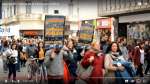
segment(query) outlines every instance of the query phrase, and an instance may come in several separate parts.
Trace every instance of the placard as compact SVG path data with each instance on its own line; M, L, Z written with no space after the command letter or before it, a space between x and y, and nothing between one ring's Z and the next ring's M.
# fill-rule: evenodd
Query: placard
M44 33L44 37L45 45L57 44L62 45L63 45L64 38L64 34L65 22L65 16L56 16L46 15L45 18Z
M81 28L80 27L81 30L79 32L79 42L82 43L87 44L92 42L93 40L94 33L94 29L93 20L89 20L85 21L82 21Z

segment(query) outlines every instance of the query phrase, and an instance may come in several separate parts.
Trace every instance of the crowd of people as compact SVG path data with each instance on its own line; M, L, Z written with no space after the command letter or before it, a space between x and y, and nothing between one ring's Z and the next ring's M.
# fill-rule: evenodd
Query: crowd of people
M4 40L1 41L1 47L0 45L1 54L3 61L3 68L4 73L9 72L8 75L8 79L10 79L12 74L13 74L13 80L16 80L17 72L16 74L17 70L19 72L21 67L25 67L27 61L30 56L32 56L36 58L39 58L39 64L43 64L46 66L48 79L48 84L125 84L125 80L131 81L135 77L143 77L149 73L150 63L150 40L138 40L131 42L127 42L127 39L124 37L118 37L116 41L114 42L110 42L107 36L104 36L101 40L100 42L93 42L89 44L85 44L79 43L77 39L73 38L69 38L64 40L63 47L60 47L60 46L56 44L53 48L47 50L44 46L44 42L42 40L28 39L10 41ZM132 82L128 84L135 84L135 82Z

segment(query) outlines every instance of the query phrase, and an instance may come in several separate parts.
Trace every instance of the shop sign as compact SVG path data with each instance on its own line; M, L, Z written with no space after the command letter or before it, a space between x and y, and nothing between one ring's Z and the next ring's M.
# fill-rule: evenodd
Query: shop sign
M32 36L39 35L37 31L24 31L23 34L25 35Z
M44 40L46 45L53 44L63 44L64 39L64 35L65 21L65 16L56 16L46 15L45 18L44 33Z
M101 19L97 19L97 28L111 28L111 18L103 18Z
M87 21L82 21L81 28L80 27L81 30L79 32L79 42L82 43L87 44L92 42L94 34L94 29L93 20L89 20Z

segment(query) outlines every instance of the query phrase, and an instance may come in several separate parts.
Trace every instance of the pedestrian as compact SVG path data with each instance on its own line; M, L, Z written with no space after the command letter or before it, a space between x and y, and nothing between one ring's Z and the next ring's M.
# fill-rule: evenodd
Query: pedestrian
M144 48L145 52L145 60L147 61L147 65L144 73L146 76L150 68L150 41L146 41L145 44L145 50Z
M119 46L119 47L121 51L122 55L125 59L126 60L130 59L129 58L129 56L126 43L126 39L127 38L123 37L120 39Z
M104 81L104 83L109 84L116 84L117 83L117 79L115 73L117 71L124 71L124 66L123 65L119 66L115 66L113 63L114 59L117 59L120 55L121 57L121 52L119 48L119 46L116 42L112 42L109 46L106 53L107 53L105 57L105 63L104 63L106 71L105 77L106 77Z
M106 54L106 51L109 44L109 36L108 35L104 35L104 37L102 37L100 44L101 44L101 48L104 54Z
M58 45L53 46L55 47L51 49L47 51L46 50L44 64L46 65L48 74L48 84L64 84L64 74L65 76L64 71L64 62L63 58L67 57L67 52L64 51L60 46L61 45L56 44Z
M25 66L27 59L27 44L26 40L22 40L22 42L20 46L19 45L19 49L20 53L19 52L20 55L21 67L25 67Z
M35 59L37 57L37 53L36 52L37 48L35 44L33 43L35 43L33 39L31 39L30 41L29 39L29 44L27 48L27 56L29 57L33 56Z
M87 79L86 78L87 84L102 84L103 82L104 67L104 55L100 49L100 43L98 42L94 42L91 44L91 48L85 52L83 59L81 63L82 66L86 69L90 66L94 67L93 68L90 74L90 72L89 71L90 75Z
M10 80L12 73L13 75L13 80L16 80L16 66L18 58L17 59L18 55L17 46L16 44L12 44L11 47L10 51L7 51L11 54L7 55L8 60L7 58L8 62L9 71L8 76L8 80Z
M139 74L141 78L142 77L144 76L143 71L144 57L145 53L144 48L144 42L137 42L139 43L138 46L135 47L132 55L133 55L133 59L134 65L137 70L136 75L138 76Z
M71 58L65 59L64 59L69 69L69 71L71 75L72 81L71 79L70 84L75 84L75 81L77 76L76 72L77 66L77 64L79 60L78 57L79 59L77 51L75 48L75 43L73 39L69 39L67 43L65 51L67 51L67 54L70 56L67 56Z
M44 56L45 52L44 45L42 41L38 43L37 56L39 64L40 65L42 65L44 61L45 55Z
M3 65L3 69L4 73L7 73L8 69L7 61L7 57L6 54L7 50L11 49L10 48L7 40L5 42L4 40L4 44L3 42L1 53L2 52Z

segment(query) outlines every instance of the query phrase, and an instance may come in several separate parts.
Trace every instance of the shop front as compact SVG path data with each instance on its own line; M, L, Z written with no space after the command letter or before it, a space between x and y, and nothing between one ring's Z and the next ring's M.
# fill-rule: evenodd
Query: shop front
M108 36L108 37L110 41L114 41L114 31L113 22L113 18L101 18L97 19L97 33L99 37L100 41L101 41L104 36Z
M150 30L150 13L146 13L142 14L136 14L125 16L120 16L119 18L119 22L118 31L120 27L120 30L126 30L123 32L119 32L117 33L121 36L126 36L128 40L128 41L141 40L150 39L150 32L149 34Z
M41 30L20 30L20 35L24 38L36 38L43 39L43 35L44 33L43 32L45 31Z

